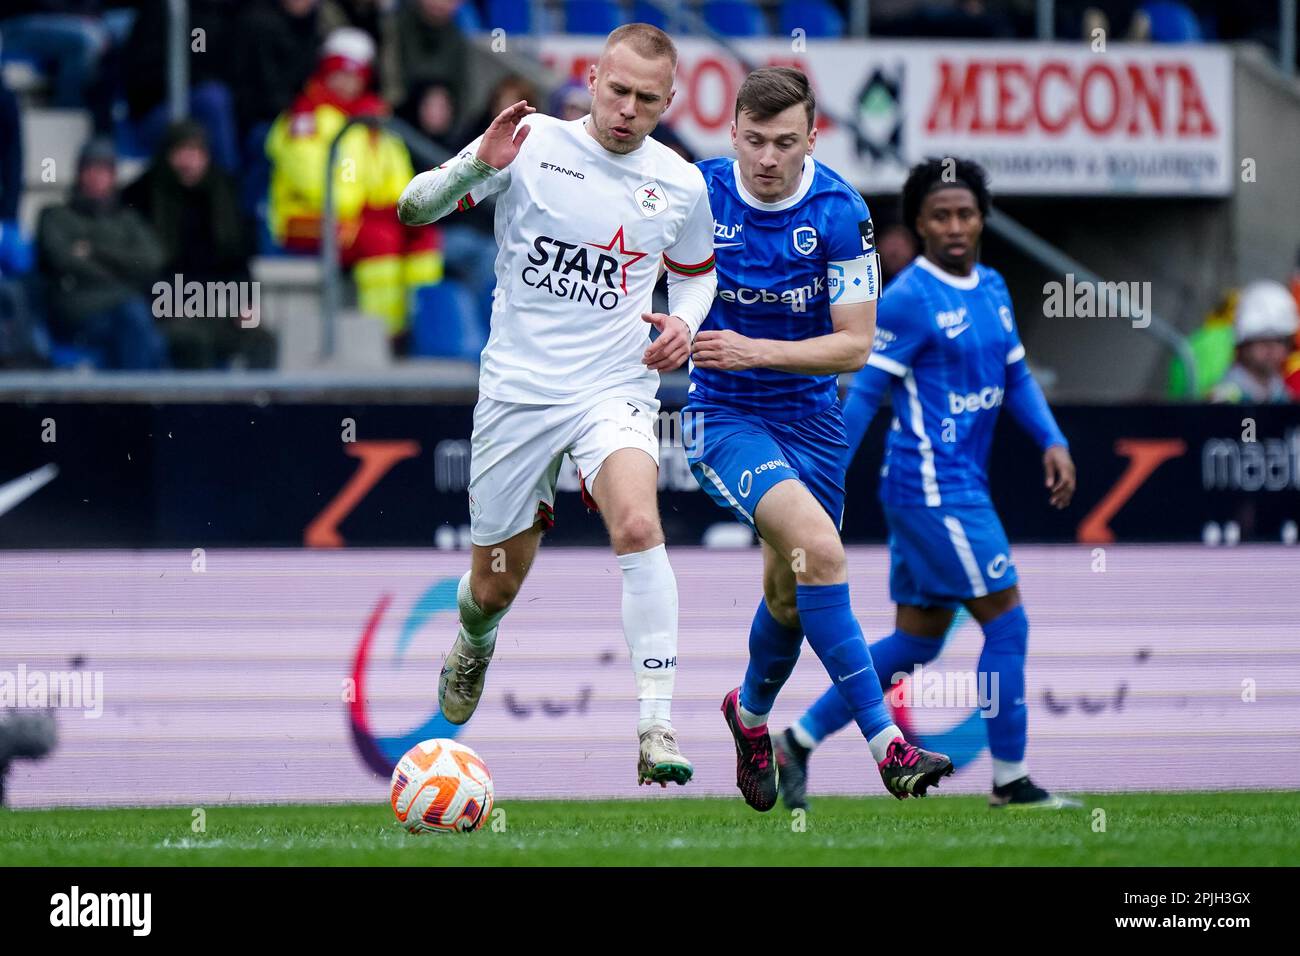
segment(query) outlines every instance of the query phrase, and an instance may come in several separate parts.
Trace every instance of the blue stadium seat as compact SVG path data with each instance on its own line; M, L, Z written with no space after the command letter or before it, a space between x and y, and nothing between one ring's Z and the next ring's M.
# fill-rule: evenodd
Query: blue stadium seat
M843 18L839 11L825 0L784 0L779 11L779 20L780 32L787 37L796 29L804 29L806 38L839 38L844 36L845 26Z
M707 24L720 34L732 37L757 37L767 35L767 26L761 10L748 0L707 0L702 9L702 15Z
M477 359L483 343L476 330L478 323L473 313L472 296L462 284L453 280L445 280L436 284L416 288L414 295L415 300L411 326L410 352L411 356Z
M57 369L73 368L88 365L96 369L103 369L106 364L106 357L101 351L52 341L50 349L50 360L53 367Z
M572 34L597 35L604 36L625 22L622 9L612 0L565 0L565 32Z
M131 159L152 159L152 152L145 143L142 134L139 124L128 118L124 117L115 120L113 133L114 143L119 156Z
M668 18L664 12L644 0L634 0L630 22L638 22L645 23L665 30L668 25Z
M1200 42L1203 38L1200 25L1194 13L1184 3L1162 1L1143 4L1140 10L1147 15L1151 23L1151 39L1155 42L1167 43Z
M483 28L480 15L474 0L464 0L458 8L454 17L454 21L461 31L466 34L482 32Z
M503 29L508 33L525 34L532 31L532 5L529 0L487 0L483 26L488 30Z

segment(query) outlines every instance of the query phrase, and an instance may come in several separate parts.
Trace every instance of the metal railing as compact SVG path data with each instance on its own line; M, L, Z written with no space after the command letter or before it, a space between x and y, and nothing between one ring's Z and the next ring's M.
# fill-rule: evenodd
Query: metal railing
M187 0L167 0L168 21L167 90L169 119L173 122L185 120L189 115L189 54L190 44L189 13Z
M1061 276L1074 275L1076 283L1085 282L1099 288L1105 281L1097 274L1001 211L994 209L985 221L988 229L1015 247L1050 273ZM1151 310L1141 317L1147 320L1147 325L1134 327L1148 332L1173 352L1183 364L1186 371L1188 396L1197 396L1197 376L1195 356L1188 339L1172 324ZM1133 304L1128 301L1128 282L1114 283L1118 290L1120 314L1137 318Z

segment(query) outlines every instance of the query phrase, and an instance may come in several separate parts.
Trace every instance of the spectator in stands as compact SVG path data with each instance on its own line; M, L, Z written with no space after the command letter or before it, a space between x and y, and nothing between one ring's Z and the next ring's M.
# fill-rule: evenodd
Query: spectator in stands
M420 83L412 88L407 98L398 111L398 116L420 132L444 151L454 153L467 144L459 142L460 114L454 91L443 82Z
M250 232L237 201L237 186L229 176L214 165L205 127L190 120L170 126L152 164L122 194L123 203L139 212L158 237L165 259L157 277L165 281L238 283L251 281L249 266ZM274 364L275 340L265 329L241 325L247 318L232 308L226 315L169 317L162 322L172 367L190 369L213 368L232 365L267 369ZM232 306L241 300L231 296Z
M1013 38L1017 35L1017 21L1024 18L1024 4L1013 0L874 0L871 4L871 33L883 36L896 36Z
M409 153L401 140L389 133L356 124L342 138L335 170L334 189L342 263L352 267L361 310L384 319L392 335L400 338L407 329L409 294L419 285L441 281L442 267L438 229L403 226L396 217L396 201L414 174ZM279 244L293 251L311 252L319 249L325 187L325 169L330 143L352 116L383 116L387 104L367 91L375 53L373 41L364 31L344 27L327 38L319 67L296 102L273 124L265 146L272 165L270 216L272 233Z
M96 89L102 59L110 52L111 38L100 17L102 4L99 0L5 0L0 15L0 32L6 57L19 56L36 61L42 68L53 71L51 104L55 107L68 109L93 108L96 129L103 133L111 123L111 95Z
M220 167L232 173L239 169L238 134L231 83L231 50L236 41L232 23L239 8L237 0L189 0L191 40L187 42L191 115L206 128L211 154ZM128 111L146 151L154 152L164 136L169 118L166 96L170 20L167 0L142 0L123 52L129 68L124 71L124 93Z
M495 284L495 261L497 250L494 228L495 201L490 197L483 202L439 221L446 275L461 282L474 299L470 311L477 316L477 333L485 342L490 322L491 297ZM416 85L402 112L403 118L451 155L468 145L456 139L460 134L455 132L457 111L452 91L443 83Z
M388 104L402 103L404 93L399 56L400 38L398 13L401 0L323 0L321 8L321 21L326 35L336 29L349 26L364 30L377 45L376 78L377 91Z
M1296 401L1300 401L1300 329L1298 329L1293 343L1295 347L1284 367L1283 373L1285 382L1290 393ZM1300 311L1300 250L1298 250L1295 267L1290 282L1290 290Z
M562 120L570 121L582 118L590 113L592 100L586 80L572 78L552 93L550 104L550 114Z
M542 95L534 84L524 77L517 74L508 74L500 79L491 90L487 103L483 110L461 127L461 137L466 143L486 129L500 112L510 105L522 100L540 110L544 104Z
M113 369L156 369L164 366L164 342L154 320L147 293L163 262L163 253L151 231L135 212L120 205L117 195L115 151L110 140L92 139L82 151L72 198L66 205L47 207L41 214L36 235L41 265L49 283L52 329L56 336L72 344L101 352L104 366Z
M1182 362L1177 355L1170 359L1168 394L1169 399L1205 399L1216 384L1224 378L1235 358L1236 342L1234 323L1240 290L1230 288L1207 316L1205 322L1187 338L1196 368L1197 393L1193 396L1189 392L1186 371Z
M884 228L878 233L876 242L881 264L882 282L887 283L915 259L919 252L919 248L912 230L900 223L895 223Z
M48 360L48 341L39 312L36 285L28 274L32 266L32 248L22 233L18 220L22 186L22 139L17 100L0 77L0 367L9 368L45 367Z
M21 235L18 230L19 205L23 186L22 151L22 133L17 99L0 78L0 276L25 271L21 266L21 260L15 261L14 257L22 255Z
M232 76L237 114L242 132L246 134L262 124L269 124L292 104L316 67L323 33L318 8L319 0L252 0L235 26Z
M411 89L422 84L440 83L450 89L454 102L464 104L466 100L470 53L469 43L455 22L455 15L463 0L402 0L397 16L397 30L399 39L398 58L402 95L399 100L406 99Z
M1292 400L1281 374L1300 322L1295 301L1286 286L1272 280L1261 280L1247 284L1238 300L1235 319L1236 359L1224 377L1211 391L1211 401L1250 404L1287 402Z

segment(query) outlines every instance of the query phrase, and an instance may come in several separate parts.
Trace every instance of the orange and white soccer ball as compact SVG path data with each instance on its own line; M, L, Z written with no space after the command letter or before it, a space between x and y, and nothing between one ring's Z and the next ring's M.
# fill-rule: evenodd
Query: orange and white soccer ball
M494 789L491 774L481 758L469 747L450 739L431 739L417 744L405 754L394 769L391 780L390 802L399 823L412 833L471 831L478 829L490 817L494 801Z

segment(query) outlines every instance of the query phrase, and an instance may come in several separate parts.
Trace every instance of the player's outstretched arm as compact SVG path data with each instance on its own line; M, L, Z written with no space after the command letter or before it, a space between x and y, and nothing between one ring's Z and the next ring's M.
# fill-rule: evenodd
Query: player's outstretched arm
M505 109L493 121L485 133L450 162L415 176L404 190L398 201L398 218L405 225L422 225L434 222L456 209L469 197L476 201L505 187L505 180L501 173L516 157L530 130L528 126L520 126L520 120L536 111L523 100Z

